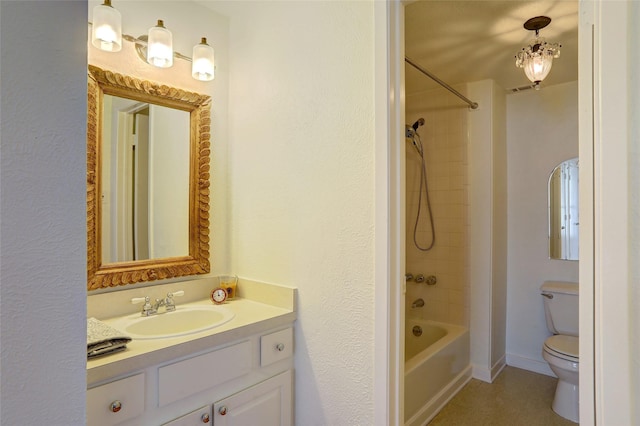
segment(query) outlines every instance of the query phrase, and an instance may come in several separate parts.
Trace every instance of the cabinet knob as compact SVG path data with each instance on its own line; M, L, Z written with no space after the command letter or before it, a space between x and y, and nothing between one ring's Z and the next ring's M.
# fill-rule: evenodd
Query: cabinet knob
M114 400L110 405L110 407L109 407L111 412L116 413L120 411L122 407L122 403L118 400Z
M209 423L210 419L210 417L208 413L206 413L201 416L201 421L204 423Z
M218 410L219 414L223 416L227 414L227 407L223 405L224 406L218 407L220 408Z
M280 352L281 352L285 349L285 345L283 343L279 343L274 347Z

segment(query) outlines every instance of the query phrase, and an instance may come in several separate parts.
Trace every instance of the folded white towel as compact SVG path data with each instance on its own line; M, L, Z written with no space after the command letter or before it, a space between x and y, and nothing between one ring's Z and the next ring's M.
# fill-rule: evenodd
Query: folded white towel
M132 340L131 338L120 331L92 317L87 319L87 357L91 358L112 353L121 351L126 348L126 344Z

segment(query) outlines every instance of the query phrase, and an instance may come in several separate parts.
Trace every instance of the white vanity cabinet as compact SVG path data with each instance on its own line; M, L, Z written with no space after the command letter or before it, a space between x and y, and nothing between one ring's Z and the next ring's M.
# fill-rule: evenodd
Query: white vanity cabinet
M213 404L214 426L245 426L249 425L272 426L291 426L293 417L292 412L292 370L287 371Z
M106 380L89 386L87 393L87 425L168 425L172 426L203 425L230 425L291 426L293 421L292 399L293 385L293 325L289 323L248 336L235 335L235 339L214 347L148 366L142 365L142 369L118 376L117 380ZM136 360L136 364L140 365L141 360Z

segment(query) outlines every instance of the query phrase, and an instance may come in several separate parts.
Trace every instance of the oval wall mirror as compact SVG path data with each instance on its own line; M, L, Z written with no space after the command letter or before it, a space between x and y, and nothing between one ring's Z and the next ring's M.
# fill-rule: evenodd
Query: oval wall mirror
M549 257L553 259L566 260L579 260L579 200L578 196L579 180L579 162L577 157L562 162L556 166L549 177L548 188Z

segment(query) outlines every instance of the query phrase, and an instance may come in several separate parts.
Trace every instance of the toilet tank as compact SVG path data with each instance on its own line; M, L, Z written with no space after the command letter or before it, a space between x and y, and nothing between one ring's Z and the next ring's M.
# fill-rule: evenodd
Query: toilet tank
M578 336L579 324L579 287L578 283L559 281L545 281L541 288L541 292L543 299L546 321L548 329L554 334L560 334L574 336Z

